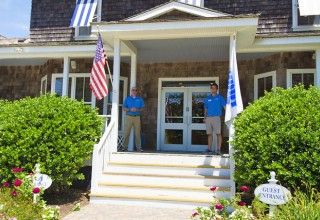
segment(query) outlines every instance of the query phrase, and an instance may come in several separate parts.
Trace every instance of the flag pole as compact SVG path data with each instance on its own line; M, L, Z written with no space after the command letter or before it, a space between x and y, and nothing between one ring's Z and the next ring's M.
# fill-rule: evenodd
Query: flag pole
M112 87L113 87L113 81L109 66L108 62L108 58L106 61L108 72L110 79ZM96 25L98 30L99 36L100 34L100 30L99 25Z
M229 129L229 146L230 170L230 186L231 186L230 190L231 196L235 196L236 190L234 178L235 166L235 162L233 157L234 151L232 144L231 144L234 138L234 131L235 133L234 124L234 117L235 119L237 113L233 116L231 105L231 103L229 103L229 109L228 109L230 116L230 120L227 124L227 125ZM229 73L233 71L237 72L237 68L238 67L234 68L236 64L237 61L235 56L236 54L236 35L234 32L234 34L230 36L230 40L229 59ZM232 88L229 87L229 80L228 83L228 90ZM231 93L229 90L228 93L230 92Z

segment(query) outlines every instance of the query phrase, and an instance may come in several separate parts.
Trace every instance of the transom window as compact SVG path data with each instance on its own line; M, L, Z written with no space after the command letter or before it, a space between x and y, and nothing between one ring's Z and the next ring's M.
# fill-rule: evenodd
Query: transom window
M270 92L272 88L276 87L276 71L270 71L272 72L268 72L260 74L254 76L254 98L255 100L259 98L264 96L265 91Z
M303 84L307 89L310 85L314 86L316 81L315 74L315 69L287 69L287 88L291 88L300 83Z

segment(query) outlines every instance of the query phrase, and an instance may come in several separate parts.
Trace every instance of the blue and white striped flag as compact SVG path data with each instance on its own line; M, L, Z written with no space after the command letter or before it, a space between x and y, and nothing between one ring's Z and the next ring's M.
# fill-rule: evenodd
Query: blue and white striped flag
M97 0L77 0L76 6L70 25L70 27L89 26L90 26L90 22L91 22L95 13L97 5Z
M243 106L241 94L240 90L238 72L236 54L236 43L235 36L232 36L230 40L230 63L228 81L227 102L226 106L225 121L228 127L232 124L233 120L237 115L238 114L243 111Z

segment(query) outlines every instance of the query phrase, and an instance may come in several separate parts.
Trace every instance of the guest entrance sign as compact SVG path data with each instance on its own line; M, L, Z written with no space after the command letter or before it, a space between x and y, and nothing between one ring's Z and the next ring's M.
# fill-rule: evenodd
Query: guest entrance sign
M52 179L47 175L45 174L41 174L40 171L40 164L36 164L35 166L36 168L34 177L33 182L33 186L35 187L42 188L44 190L50 187L52 183ZM36 198L37 194L34 194L34 202L36 202Z
M271 217L272 215L276 205L280 205L284 204L291 198L291 194L289 190L282 186L275 183L279 180L275 180L275 172L270 172L271 178L272 179L268 180L269 184L263 184L259 186L255 189L254 194L258 197L260 201L270 205L270 211L269 213Z

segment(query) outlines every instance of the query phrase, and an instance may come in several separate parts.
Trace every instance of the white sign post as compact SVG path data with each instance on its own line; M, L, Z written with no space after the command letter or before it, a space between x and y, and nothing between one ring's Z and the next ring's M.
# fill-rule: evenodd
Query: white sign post
M36 168L34 177L33 182L34 187L43 188L44 190L50 187L52 183L52 179L47 175L45 174L41 174L40 171L40 164L36 164L35 166ZM40 194L35 194L34 192L34 196L33 198L34 204L36 201L36 197Z
M275 183L279 180L274 179L276 175L274 171L270 172L271 177L272 178L268 180L269 184L263 184L259 186L255 189L254 194L258 197L260 201L270 205L269 210L269 215L272 216L275 209L276 205L280 205L285 204L290 198L291 200L291 194L289 190L282 186Z

